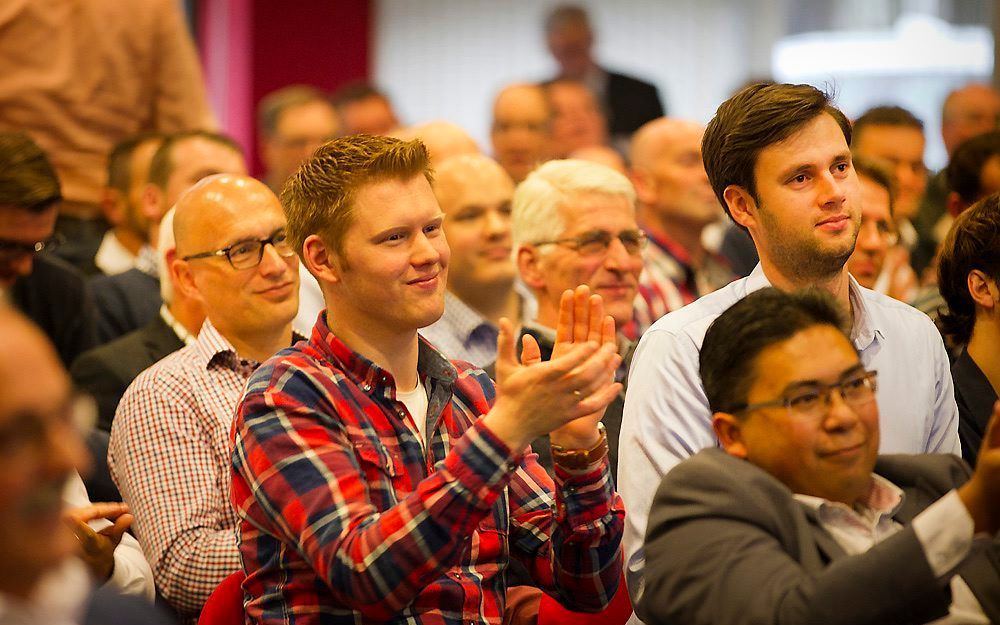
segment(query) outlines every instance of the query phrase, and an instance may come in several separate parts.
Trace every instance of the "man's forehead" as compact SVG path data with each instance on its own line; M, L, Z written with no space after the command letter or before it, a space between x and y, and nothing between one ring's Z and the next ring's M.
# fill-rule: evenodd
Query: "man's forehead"
M834 381L861 364L858 355L850 341L841 331L831 325L819 324L800 330L788 338L771 344L760 353L755 362L756 375L755 386L767 388L782 388L795 384L813 381L827 382Z

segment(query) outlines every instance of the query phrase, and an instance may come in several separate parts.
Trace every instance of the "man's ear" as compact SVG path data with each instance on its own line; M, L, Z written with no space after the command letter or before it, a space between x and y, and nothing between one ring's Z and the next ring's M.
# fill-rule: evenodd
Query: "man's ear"
M540 263L540 255L537 249L530 245L523 245L518 248L516 258L516 263L520 276L527 287L534 289L544 289L546 282Z
M317 234L312 234L307 237L303 243L302 256L306 268L321 284L325 283L336 284L341 281L344 268L344 264L336 250L331 247Z
M160 188L151 183L146 183L142 190L140 206L140 211L149 223L156 224L160 222L168 207L164 207L165 201L165 194Z
M970 271L967 277L967 285L970 295L977 306L985 309L991 311L997 307L1000 296L997 283L988 277L985 273L977 269Z
M719 412L713 413L712 426L713 430L723 449L729 454L737 458L746 459L748 452L743 439L741 427L742 423L737 417L729 413Z
M723 193L723 196L733 220L738 224L749 230L756 229L757 225L757 205L754 199L748 191L739 185L728 185Z
M632 168L629 172L629 177L635 189L637 199L639 204L650 205L654 205L656 201L656 196L651 177L645 169L641 168Z
M176 257L176 250L171 254L167 254L167 259L171 277L173 281L173 286L175 291L180 291L183 295L189 299L194 300L204 305L204 300L195 282L189 262Z

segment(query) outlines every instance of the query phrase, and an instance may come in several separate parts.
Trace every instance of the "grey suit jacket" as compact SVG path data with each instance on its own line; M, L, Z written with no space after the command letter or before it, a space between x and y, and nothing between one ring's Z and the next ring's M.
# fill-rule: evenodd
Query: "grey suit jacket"
M106 344L86 352L74 361L70 370L72 379L77 386L94 397L98 406L98 427L109 433L118 403L130 383L143 371L164 357L184 346L183 342L158 313L150 322L140 328Z
M947 614L951 599L949 589L936 581L909 521L938 498L969 478L969 468L953 455L881 456L875 471L904 490L906 499L894 518L907 527L863 554L849 557L819 524L810 510L793 499L791 490L763 470L718 449L706 449L675 467L663 480L652 503L646 537L645 587L635 612L648 625L669 624L673 625L759 623L846 625L924 623ZM959 570L993 623L1000 622L1000 542L976 540L971 556Z

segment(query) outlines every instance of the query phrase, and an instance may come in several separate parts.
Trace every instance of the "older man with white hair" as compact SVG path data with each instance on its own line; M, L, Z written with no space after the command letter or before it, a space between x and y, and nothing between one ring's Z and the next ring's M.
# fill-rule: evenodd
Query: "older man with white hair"
M550 161L534 171L518 186L513 199L512 228L516 262L521 278L537 299L538 309L534 319L525 323L521 333L533 336L540 346L543 360L549 359L556 337L560 300L564 291L584 285L603 298L605 311L614 318L623 364L616 375L616 380L623 380L632 343L619 332L632 321L639 278L643 268L642 252L647 238L636 222L636 194L631 182L623 175L605 166L590 162L570 159ZM608 434L609 452L613 477L617 463L617 442L623 404L623 393L608 406L603 419ZM532 442L532 450L539 454L541 463L551 472L552 466L547 438Z

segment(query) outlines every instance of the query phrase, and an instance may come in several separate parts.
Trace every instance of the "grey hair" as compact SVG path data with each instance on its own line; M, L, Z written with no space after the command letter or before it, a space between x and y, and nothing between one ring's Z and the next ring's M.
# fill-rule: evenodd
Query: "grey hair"
M537 168L518 185L512 200L512 234L514 251L525 245L559 237L566 229L567 225L560 208L575 195L589 193L624 196L634 211L636 195L633 185L627 177L605 165L577 159L550 160Z

